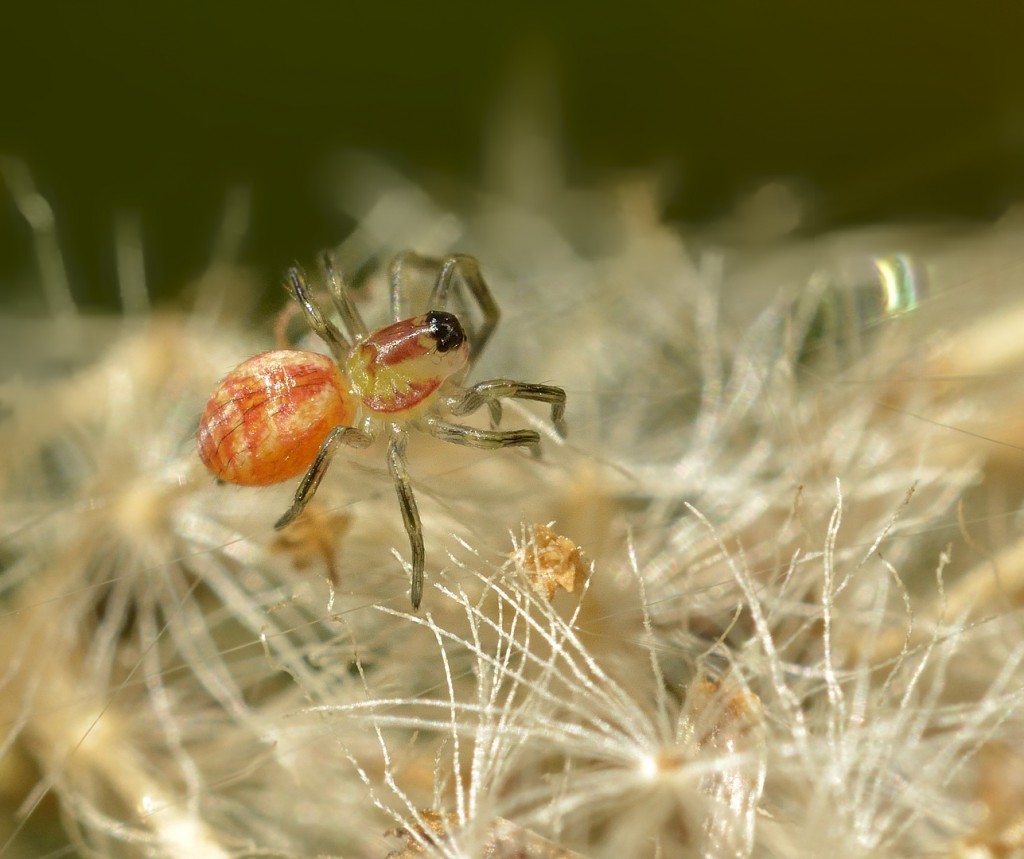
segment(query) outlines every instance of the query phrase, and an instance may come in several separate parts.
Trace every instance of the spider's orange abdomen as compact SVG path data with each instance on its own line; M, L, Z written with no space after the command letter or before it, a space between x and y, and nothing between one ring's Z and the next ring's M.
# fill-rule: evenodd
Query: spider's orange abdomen
M224 378L209 400L199 425L198 444L200 457L209 470L221 480L240 485L266 485L281 482L302 473L310 466L327 434L338 425L351 425L355 415L355 403L349 392L346 378L336 363L328 356L306 351L280 350L257 355L242 363Z

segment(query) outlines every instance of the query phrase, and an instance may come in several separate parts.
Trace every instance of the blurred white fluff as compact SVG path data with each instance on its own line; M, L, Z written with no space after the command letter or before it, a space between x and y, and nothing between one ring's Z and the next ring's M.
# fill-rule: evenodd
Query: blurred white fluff
M0 857L39 856L49 816L59 811L69 840L87 855L193 857L247 856L656 857L1007 855L1022 821L996 790L990 751L1020 742L1024 644L1013 604L1021 595L1019 516L1019 427L1009 406L1022 378L999 319L1016 308L1012 284L1020 227L1011 222L950 248L927 235L892 232L762 248L757 258L684 240L659 220L657 183L640 179L586 195L554 184L521 200L501 188L453 213L385 166L349 159L338 200L360 225L336 250L340 270L360 273L371 317L385 259L399 249L477 254L505 315L479 374L553 382L568 389L569 440L560 445L540 411L509 407L506 419L545 431L544 459L467 451L416 438L409 451L429 545L423 615L404 614L406 574L391 548L405 549L396 502L378 455L339 456L305 524L279 536L271 528L292 490L216 487L197 462L192 434L205 397L224 371L269 343L269 323L248 324L230 253L218 255L191 311L150 317L136 288L122 290L139 313L115 322L80 319L57 301L77 340L66 342L60 372L34 373L31 359L0 388L0 600L1 794L16 812L0 834ZM538 600L517 565L514 539L523 523L550 522L582 548L592 572L582 593ZM903 256L904 302L875 305L895 253ZM991 302L976 302L972 277L994 280Z

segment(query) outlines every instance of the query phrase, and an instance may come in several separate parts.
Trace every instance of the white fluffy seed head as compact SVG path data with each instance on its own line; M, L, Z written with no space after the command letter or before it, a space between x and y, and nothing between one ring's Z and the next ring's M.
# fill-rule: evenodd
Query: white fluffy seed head
M759 258L697 249L659 221L654 182L585 195L560 191L546 213L498 201L456 217L389 170L373 169L345 201L360 227L336 252L340 270L371 270L393 250L475 253L505 313L480 372L565 386L569 441L559 442L540 409L508 407L505 418L544 433L544 459L474 452L415 437L408 451L430 557L422 614L406 614L405 536L387 475L356 457L339 456L301 527L272 532L294 488L217 488L196 463L192 435L205 396L228 369L269 342L214 312L118 324L107 349L86 349L72 372L7 381L0 395L0 503L3 509L0 713L19 752L37 768L89 849L107 856L131 855L139 843L161 856L230 856L241 842L284 855L383 855L391 848L444 856L497 856L524 841L540 856L875 856L996 852L1014 836L1015 768L994 766L986 750L1013 744L1020 729L1022 638L1009 608L1021 591L1013 483L992 465L1021 444L1012 433L1017 357L996 314L972 306L967 276L985 258L1008 259L1020 232L1009 224L956 251L901 232L763 249ZM521 523L548 523L586 558L586 571L552 601L530 589L541 549L518 531ZM924 269L931 296L894 314L862 300L894 287L895 254L909 255L908 277ZM46 812L37 794L19 797L32 821ZM226 281L209 278L202 294L211 305ZM567 545L562 570L578 572ZM365 294L386 294L378 277Z

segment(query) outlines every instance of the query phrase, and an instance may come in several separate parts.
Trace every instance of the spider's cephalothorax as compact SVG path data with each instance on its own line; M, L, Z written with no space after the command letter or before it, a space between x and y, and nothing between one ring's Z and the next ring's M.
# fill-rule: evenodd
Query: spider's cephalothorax
M365 448L383 427L389 436L387 458L412 548L411 601L417 609L422 597L424 558L422 527L405 464L406 428L412 426L445 441L486 449L513 446L539 446L540 436L535 430L499 430L502 398L518 398L550 403L554 429L564 437L565 391L554 386L495 379L464 388L458 384L481 353L497 323L499 311L473 257L453 254L438 263L412 254L399 256L389 268L393 323L369 332L348 292L335 273L329 256L323 256L331 298L346 334L321 312L298 269L290 270L287 285L313 331L329 346L333 359L318 353L283 349L254 356L227 375L210 398L199 426L198 443L201 460L220 480L241 485L269 485L305 472L290 508L274 525L282 529L300 514L314 494L339 444ZM403 265L437 265L438 274L424 315L401 319ZM484 317L470 338L457 316L444 310L456 276ZM443 419L442 414L465 415L487 405L493 425L487 431Z
M345 367L353 392L371 412L403 420L414 411L418 412L431 401L445 381L464 370L470 361L468 344L462 325L453 314L440 311L432 311L426 315L397 322L380 329L352 347L345 361Z

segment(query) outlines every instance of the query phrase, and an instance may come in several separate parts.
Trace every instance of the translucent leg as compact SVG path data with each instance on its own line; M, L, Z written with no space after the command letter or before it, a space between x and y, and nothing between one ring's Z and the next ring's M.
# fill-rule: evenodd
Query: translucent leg
M398 321L407 317L408 313L402 285L405 268L436 269L438 273L427 304L427 310L447 310L453 280L457 274L467 287L469 296L479 308L482 318L480 325L471 332L471 342L470 367L479 358L499 321L500 311L481 273L478 261L470 255L450 255L441 260L423 256L412 252L407 252L394 258L389 267L389 289L392 320Z
M536 431L523 429L503 431L499 430L484 430L460 424L452 423L433 417L427 417L416 423L432 436L448 442L483 449L495 449L507 447L522 446L532 447L535 453L539 451L540 436Z
M500 310L491 293L481 273L479 264L476 258L468 255L451 255L444 258L428 304L429 309L445 310L452 280L456 273L461 277L481 311L483 318L480 327L473 332L470 367L479 359L500 319Z
M506 379L495 379L481 382L468 389L460 396L450 401L448 406L451 413L458 416L469 414L486 404L490 411L492 426L496 427L500 423L501 415L500 399L523 399L551 404L551 420L559 435L565 437L567 429L564 419L566 396L565 391L558 387L541 384L519 382Z
M274 526L278 530L282 529L292 522L305 508L315 493L338 447L344 444L352 447L361 448L368 446L373 440L371 435L361 430L351 427L340 426L334 428L327 436L321 446L313 462L302 479L295 493L293 503L283 516L278 519Z
M404 274L404 270L407 265L416 265L421 266L430 263L430 260L412 252L405 252L394 257L390 263L388 272L389 294L391 321L396 322L408 317L407 303L403 292L402 285Z
M393 429L387 455L389 468L398 496L404 524L410 541L412 557L411 591L411 603L414 610L418 609L422 600L425 559L425 553L422 527L415 499L408 476L405 456L407 437L403 429Z
M295 303L287 303L278 315L274 325L275 341L278 349L285 350L295 348L293 343L288 339L288 327L296 314L302 312L299 306Z
M349 350L349 345L346 339L335 325L323 315L322 311L310 295L309 289L301 272L297 268L293 268L288 271L286 287L294 299L298 302L304 313L310 327L329 347L334 358L339 364L343 363Z
M368 333L366 326L352 298L348 286L337 276L330 253L324 252L320 257L326 274L331 297L335 307L353 341L361 339Z

